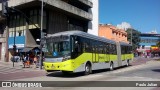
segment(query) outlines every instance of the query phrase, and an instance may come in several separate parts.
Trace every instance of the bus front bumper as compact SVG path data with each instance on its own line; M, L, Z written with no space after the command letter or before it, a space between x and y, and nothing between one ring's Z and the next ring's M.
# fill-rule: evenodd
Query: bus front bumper
M74 69L73 63L72 65L71 63L73 62L61 62L55 63L47 62L42 63L44 64L44 69L47 71L73 71Z

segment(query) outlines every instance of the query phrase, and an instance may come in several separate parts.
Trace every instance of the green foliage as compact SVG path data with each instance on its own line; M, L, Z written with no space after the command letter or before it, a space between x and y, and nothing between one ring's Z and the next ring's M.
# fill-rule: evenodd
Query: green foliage
M132 47L133 51L137 49L136 48L139 46L140 40L140 34L142 33L137 30L130 28L126 30L127 34L127 38L130 43L131 45L132 43ZM132 37L133 38L131 38L131 37ZM132 39L132 42L131 40Z
M156 46L160 47L160 40L156 45Z

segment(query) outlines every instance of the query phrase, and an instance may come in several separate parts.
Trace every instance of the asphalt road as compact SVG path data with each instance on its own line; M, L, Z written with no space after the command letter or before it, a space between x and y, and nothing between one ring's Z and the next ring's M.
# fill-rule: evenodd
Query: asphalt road
M116 69L113 71L106 70L102 70L94 71L94 74L89 75L87 76L83 76L81 73L65 76L60 72L48 73L50 74L35 77L23 78L16 79L16 81L71 81L75 81L75 82L64 84L64 82L62 82L62 84L67 85L69 85L69 87L55 87L57 84L55 82L51 84L54 87L42 88L37 88L39 90L45 90L43 89L50 90L88 90L107 90L105 89L112 90L160 90L160 88L154 87L104 87L95 87L98 83L94 81L116 81L114 83L117 81L123 81L119 83L122 83L122 86L126 86L123 84L128 84L127 82L122 82L124 81L160 81L160 61L152 61L154 60L139 58L142 59L140 62L144 62L140 64L136 62L131 63L134 65L127 67L123 67ZM4 90L9 90L14 89L19 90L23 89L24 90L32 90L36 88L4 88L2 89ZM90 82L76 82L78 81L92 81ZM89 87L85 87L82 85L89 85ZM79 85L83 87L73 87ZM108 84L111 82L105 82ZM58 83L60 82L56 82ZM103 82L99 82L101 83ZM3 88L0 88L1 89Z
M22 67L21 63L15 63L15 67L12 66L12 63L4 63L0 62L0 81L5 80L11 80L20 79L33 78L40 77L44 77L46 76L46 72L44 70L40 70L37 68L38 69L28 68L22 68ZM75 74L71 76L65 76L61 74L63 73L59 72L55 72L57 73L52 73L47 75L47 77L53 77L51 78L60 77L58 78L63 77L72 77L70 78L76 77L80 77L84 75L80 74ZM137 59L130 64L133 66L144 64L149 61L150 61L150 59L142 58L135 58ZM94 72L94 74L99 73L101 74L103 72L109 72L109 70L102 70Z

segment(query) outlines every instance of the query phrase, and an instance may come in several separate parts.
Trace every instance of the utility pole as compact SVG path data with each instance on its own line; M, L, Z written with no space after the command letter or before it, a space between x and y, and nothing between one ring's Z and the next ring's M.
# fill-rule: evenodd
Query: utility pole
M131 30L131 46L132 44L132 40L133 32L131 28Z
M41 30L40 31L41 35L40 38L41 36L40 43L40 69L42 69L43 58L42 51L43 43L42 45L42 40L43 36L42 38L43 34L42 36L43 28L43 0L41 2Z
M15 22L14 33L14 39L13 52L14 52L13 55L13 68L14 66L15 59L16 53L16 24Z

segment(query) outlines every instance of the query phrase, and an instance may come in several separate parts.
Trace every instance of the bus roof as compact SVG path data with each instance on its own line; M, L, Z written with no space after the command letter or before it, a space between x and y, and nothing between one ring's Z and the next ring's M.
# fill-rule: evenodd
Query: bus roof
M112 44L116 44L116 42L112 40L107 39L103 37L96 36L82 31L63 31L65 32L61 32L49 35L46 37L51 37L65 35L69 35L67 36L72 35L74 35L83 37L88 38L95 40L98 40L103 42L107 42Z

